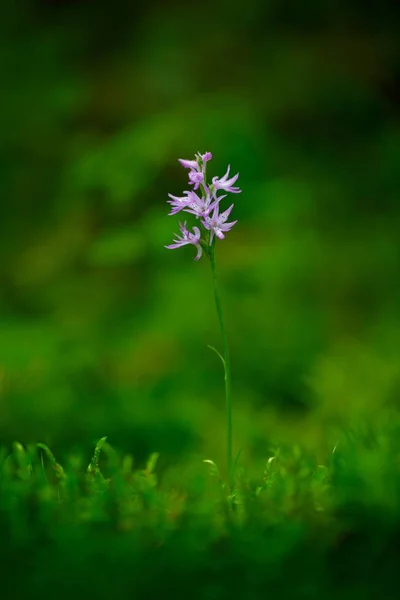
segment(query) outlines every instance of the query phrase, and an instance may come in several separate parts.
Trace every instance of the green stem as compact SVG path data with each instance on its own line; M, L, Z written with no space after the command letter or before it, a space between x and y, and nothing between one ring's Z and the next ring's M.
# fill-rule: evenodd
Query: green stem
M209 249L209 255L211 264L213 279L214 293L220 328L223 345L224 359L225 383L226 408L227 428L227 462L229 483L231 491L233 491L233 476L232 445L232 418L231 395L231 379L230 362L229 349L222 309L221 303L218 290L216 272L215 249L215 239L214 242Z

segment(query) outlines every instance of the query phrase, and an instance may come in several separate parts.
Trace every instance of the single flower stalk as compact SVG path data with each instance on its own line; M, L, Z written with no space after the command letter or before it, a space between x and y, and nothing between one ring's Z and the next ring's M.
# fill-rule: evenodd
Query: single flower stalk
M224 358L220 355L224 366L227 426L227 466L230 489L233 493L234 478L232 454L232 420L231 397L231 378L229 349L222 309L217 285L215 253L216 238L223 240L226 234L238 221L226 222L234 206L233 204L220 213L220 202L225 198L227 194L218 197L217 193L221 190L230 193L241 193L240 188L234 185L239 177L239 173L229 179L230 164L223 178L213 177L211 186L207 184L206 173L206 163L212 159L212 155L209 151L203 154L197 153L194 160L178 159L183 167L189 169L188 182L194 188L190 191L185 191L182 197L175 196L168 194L169 198L168 202L172 208L170 216L182 211L193 215L198 221L198 226L193 227L193 234L186 228L186 221L180 225L181 236L177 235L172 244L164 246L168 249L174 249L187 245L193 245L197 248L196 261L201 258L203 249L210 260L212 272L215 300L223 345Z

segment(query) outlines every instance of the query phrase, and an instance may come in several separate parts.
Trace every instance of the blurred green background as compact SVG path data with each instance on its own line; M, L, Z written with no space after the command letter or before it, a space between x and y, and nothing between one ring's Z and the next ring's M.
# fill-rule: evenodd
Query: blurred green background
M243 447L245 461L266 460L271 442L277 437L308 444L323 454L331 442L329 428L376 418L399 403L400 379L399 227L400 223L400 76L396 18L399 14L395 2L249 0L243 5L227 2L189 4L174 0L143 3L78 1L7 1L0 24L2 96L0 154L0 443L43 441L60 450L108 435L109 442L134 452L139 459L155 450L174 463L191 454L223 461L225 445L224 387L221 363L206 345L221 347L208 260L195 263L192 247L169 252L164 248L177 230L178 217L168 217L167 194L187 190L187 172L176 159L191 158L197 151L214 153L208 175L223 175L229 163L244 193L233 197L238 224L217 247L219 277L232 353L235 448Z

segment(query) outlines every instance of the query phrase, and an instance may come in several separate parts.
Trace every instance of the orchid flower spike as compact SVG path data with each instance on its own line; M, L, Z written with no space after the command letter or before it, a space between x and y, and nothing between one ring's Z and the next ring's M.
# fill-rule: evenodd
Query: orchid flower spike
M203 153L197 152L194 160L178 159L181 165L189 170L189 185L194 187L189 191L184 191L181 197L168 194L169 199L167 202L172 206L169 215L173 215L181 211L192 214L199 220L201 228L193 226L193 232L189 232L186 226L186 221L180 225L180 235L177 235L172 244L164 247L173 249L190 244L194 245L197 249L195 260L199 260L202 255L203 247L211 246L215 240L215 236L220 239L224 239L226 233L235 225L237 221L226 222L233 208L233 204L226 210L220 214L220 204L227 194L217 197L217 192L221 190L228 193L241 193L240 188L234 185L239 177L239 173L229 178L230 164L223 178L213 177L211 185L207 184L206 177L206 163L212 159L212 152Z

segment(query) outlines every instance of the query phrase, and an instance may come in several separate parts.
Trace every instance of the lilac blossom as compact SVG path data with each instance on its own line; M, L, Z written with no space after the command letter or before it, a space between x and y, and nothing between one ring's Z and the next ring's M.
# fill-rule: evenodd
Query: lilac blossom
M192 244L196 246L197 250L197 254L194 260L199 260L202 254L202 248L200 244L201 234L199 227L193 227L194 234L189 232L186 227L186 220L183 225L180 222L179 225L182 235L180 238L177 234L173 244L165 246L168 249L174 249L188 244Z
M224 239L224 233L230 230L237 222L237 220L226 224L226 221L234 205L233 204L226 210L223 213L219 214L219 203L217 203L214 208L213 214L205 218L202 222L202 224L206 229L210 231L210 245L213 243L214 234L220 239Z
M220 189L228 192L235 193L240 193L241 191L239 187L233 187L233 185L237 180L239 176L239 173L229 179L227 178L229 177L230 165L229 165L226 173L222 178L214 177L212 180L213 186L216 191Z

